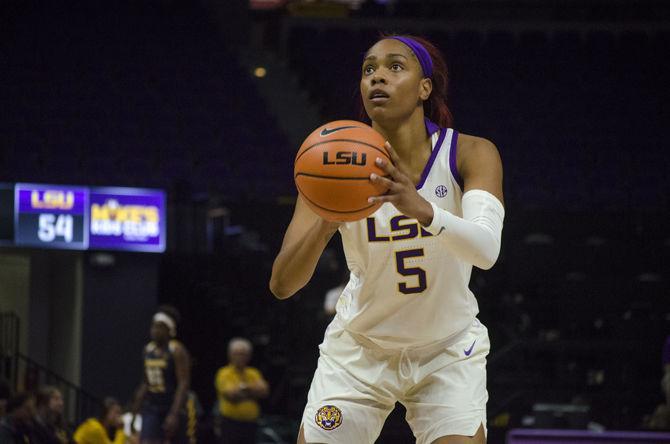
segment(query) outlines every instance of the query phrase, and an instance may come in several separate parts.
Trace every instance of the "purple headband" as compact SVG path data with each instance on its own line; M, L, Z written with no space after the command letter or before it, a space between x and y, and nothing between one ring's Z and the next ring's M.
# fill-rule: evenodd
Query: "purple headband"
M398 36L387 37L393 39L400 41L410 48L413 52L417 58L422 68L425 77L429 78L432 77L433 71L433 63L431 58L424 46L415 40L408 37Z

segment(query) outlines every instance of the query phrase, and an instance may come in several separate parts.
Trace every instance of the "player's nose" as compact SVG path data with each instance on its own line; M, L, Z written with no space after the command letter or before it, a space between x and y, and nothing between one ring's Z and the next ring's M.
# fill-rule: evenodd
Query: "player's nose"
M371 79L371 85L375 85L380 83L385 84L387 83L385 76L377 70L373 75Z

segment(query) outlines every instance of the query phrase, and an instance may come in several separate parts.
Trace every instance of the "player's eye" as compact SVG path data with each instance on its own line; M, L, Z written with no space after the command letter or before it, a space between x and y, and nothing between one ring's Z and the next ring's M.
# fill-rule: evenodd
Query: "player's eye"
M373 73L374 72L374 68L370 65L365 65L363 69L363 73L366 75L369 75Z
M397 63L393 63L390 68L391 68L392 71L399 71L403 69L403 66L401 64Z

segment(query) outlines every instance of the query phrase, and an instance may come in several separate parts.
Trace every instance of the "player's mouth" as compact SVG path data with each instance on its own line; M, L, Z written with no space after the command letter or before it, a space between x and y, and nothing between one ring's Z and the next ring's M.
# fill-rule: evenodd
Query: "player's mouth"
M380 89L374 89L369 93L368 98L372 103L376 104L380 104L384 103L389 100L389 95L384 91Z

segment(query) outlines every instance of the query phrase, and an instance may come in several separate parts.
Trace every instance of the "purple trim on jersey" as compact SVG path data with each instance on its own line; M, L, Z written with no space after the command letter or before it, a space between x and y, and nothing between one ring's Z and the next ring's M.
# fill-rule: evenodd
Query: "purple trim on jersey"
M450 169L452 174L462 191L463 191L464 187L464 182L461 176L458 171L457 166L457 146L458 132L454 130L453 135L451 141L450 155L449 162Z
M416 186L417 191L422 188L426 180L434 162L441 147L447 132L447 129L441 129L437 142L431 153L431 155L423 170L419 183Z
M433 122L429 119L425 117L424 120L428 136L432 136L432 135L440 130L439 126L435 123Z
M663 361L663 365L670 365L670 335L669 335L666 340L663 350L662 357Z

